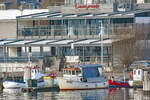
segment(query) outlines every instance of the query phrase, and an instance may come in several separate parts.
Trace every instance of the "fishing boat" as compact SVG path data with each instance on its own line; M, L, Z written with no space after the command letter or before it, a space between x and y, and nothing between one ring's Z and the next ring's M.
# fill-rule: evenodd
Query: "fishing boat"
M132 72L130 72L130 77L132 78L128 81L114 81L113 79L108 81L109 87L111 88L115 88L119 87L122 88L120 87L130 88L134 87L141 88L143 87L144 75L144 70L149 70L149 68L134 68Z
M63 71L63 76L61 77L57 77L59 88L62 90L80 90L91 89L95 89L108 88L108 84L107 80L108 81L102 74L102 72L103 66L99 64L84 64L82 65L73 65L67 68L64 68Z
M37 87L45 86L44 85L44 80L42 78L44 75L40 73L40 67L34 67L32 68L31 66L31 79L35 79L39 82L37 82ZM20 81L12 79L11 80L7 80L3 81L3 87L6 88L10 88L8 89L13 88L22 88L26 86L26 83L24 79L24 81Z

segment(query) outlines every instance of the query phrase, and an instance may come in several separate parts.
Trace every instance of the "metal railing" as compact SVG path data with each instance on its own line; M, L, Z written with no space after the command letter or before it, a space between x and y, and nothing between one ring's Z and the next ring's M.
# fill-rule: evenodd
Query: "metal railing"
M29 61L28 57L0 57L0 62L6 62L4 63L11 62L28 62ZM44 58L41 56L33 56L35 57L31 57L30 61L34 62L39 60L40 59Z

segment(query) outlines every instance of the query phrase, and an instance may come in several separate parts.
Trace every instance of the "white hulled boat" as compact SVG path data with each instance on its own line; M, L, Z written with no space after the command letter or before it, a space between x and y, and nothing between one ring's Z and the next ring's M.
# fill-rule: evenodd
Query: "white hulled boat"
M87 64L83 65L76 65L68 68L64 68L63 71L63 77L57 77L59 88L62 90L78 90L89 89L93 89L108 88L108 81L104 76L103 77L101 72L100 74L100 70L103 69L103 66L98 64Z
M45 86L44 85L44 80L42 78L44 75L40 73L40 67L34 67L32 68L31 66L31 79L35 79L39 82L37 82L37 87ZM11 79L13 80L7 80L3 81L3 87L6 88L22 88L26 86L26 85L25 81L21 81L15 80Z

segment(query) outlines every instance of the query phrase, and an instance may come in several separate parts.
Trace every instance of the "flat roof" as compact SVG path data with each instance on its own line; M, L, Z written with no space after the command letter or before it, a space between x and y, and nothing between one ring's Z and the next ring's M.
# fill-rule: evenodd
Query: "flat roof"
M123 17L121 18L125 17L130 18L130 17L134 17L134 14L128 14L128 13L126 14L122 12L118 13L120 14L116 13L111 14L113 13L85 13L83 12L79 14L77 13L66 14L59 12L54 13L54 12L52 13L48 12L44 12L42 16L41 13L34 14L33 16L33 14L29 15L31 14L23 16L19 16L16 18L21 19L28 19L28 20L32 19L30 20L35 19L62 19L75 18L73 19L81 18L79 19L88 18L114 18Z
M75 41L73 40L59 40L61 41L57 41L52 43L48 43L48 45L68 45L69 43Z
M34 42L32 43L27 44L30 45L34 45L35 46L44 45L51 42L54 42L56 40L43 40L41 41Z
M15 40L17 41L12 41L7 43L6 46L23 46L27 43L32 41L34 40Z
M95 39L87 39L89 40L85 40L73 43L76 45L81 45L90 44L91 42L98 41L97 39L93 40Z
M0 41L0 46L4 46L4 44L11 42L13 41L7 40L2 40L4 41Z

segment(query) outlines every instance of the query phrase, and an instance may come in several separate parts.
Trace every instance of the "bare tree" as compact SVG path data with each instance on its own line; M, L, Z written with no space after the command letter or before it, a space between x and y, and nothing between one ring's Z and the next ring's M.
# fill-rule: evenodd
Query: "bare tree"
M142 44L142 47L140 41L145 41L147 37L147 32L143 32L144 27L142 26L144 25L135 24L133 24L128 25L123 25L125 27L122 27L122 25L118 25L116 27L114 30L116 40L117 38L118 40L118 41L113 43L113 45L116 51L115 52L116 55L119 55L115 57L121 61L119 62L123 65L126 65L126 67L129 67L132 62L136 60L141 60L143 56L143 51L145 48L145 44Z

